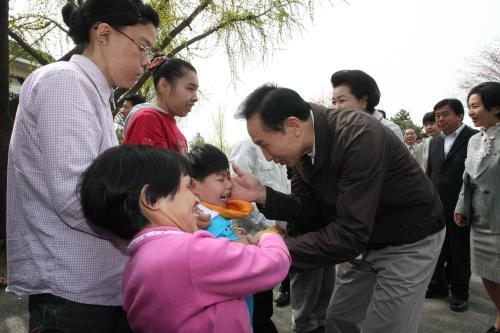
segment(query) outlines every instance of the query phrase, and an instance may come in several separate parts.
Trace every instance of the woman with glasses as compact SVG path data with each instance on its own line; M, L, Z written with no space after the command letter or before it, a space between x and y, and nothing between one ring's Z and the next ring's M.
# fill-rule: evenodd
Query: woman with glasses
M138 79L151 61L159 19L157 13L139 0L86 0L80 8L72 1L67 3L62 10L64 22L69 26L69 35L77 45L83 45L83 55L74 55L68 62L58 62L42 67L31 74L23 85L8 157L7 222L8 290L20 295L29 295L30 332L62 331L67 332L126 332L130 331L122 306L120 285L126 257L122 248L113 238L102 234L84 218L77 193L77 185L83 172L100 153L119 143L114 132L112 115L114 87L128 88Z
M185 117L190 112L197 101L198 79L196 69L189 63L180 59L170 59L160 56L155 58L149 67L153 74L153 80L157 96L155 104L146 103L136 106L129 114L124 125L124 144L145 144L176 151L184 155L188 149L187 141L177 126L175 117Z

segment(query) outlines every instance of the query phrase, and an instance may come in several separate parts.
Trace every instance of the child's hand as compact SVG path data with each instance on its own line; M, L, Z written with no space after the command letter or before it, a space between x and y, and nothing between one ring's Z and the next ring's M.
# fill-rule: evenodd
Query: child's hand
M233 227L232 230L235 235L239 238L246 236L247 234L246 230L242 228L238 227Z
M251 244L248 238L247 231L246 233L245 229L237 227L233 227L232 230L236 237L238 237L238 240L234 242L237 242L245 245L249 245Z
M276 224L276 225L269 227L266 230L271 232L279 234L280 236L284 238L287 234L286 229L280 225Z
M195 209L195 213L197 218L197 222L196 222L198 229L202 229L204 230L208 228L210 226L211 222L211 216L208 214L203 213L203 211L197 207Z

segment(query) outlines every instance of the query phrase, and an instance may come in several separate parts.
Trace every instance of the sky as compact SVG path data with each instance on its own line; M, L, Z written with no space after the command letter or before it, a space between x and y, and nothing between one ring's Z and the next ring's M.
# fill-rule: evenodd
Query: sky
M330 76L335 71L345 69L360 69L371 75L378 83L381 93L381 98L378 108L385 110L389 118L402 109L409 111L414 123L420 124L422 117L441 99L453 97L465 101L466 93L458 88L462 70L467 69L470 58L477 57L480 51L500 40L500 0L325 0L317 2L312 24L306 12L303 21L305 28L302 32L298 31L277 50L267 56L267 62L240 62L238 68L239 81L233 82L228 63L222 51L216 49L210 57L190 61L197 69L202 96L192 112L178 124L189 141L198 132L208 139L213 137L213 116L220 110L224 112L226 141L231 145L248 137L244 120L234 120L234 113L247 95L260 85L270 82L295 90L306 100L331 100ZM15 1L14 12L24 8L24 1ZM465 115L465 122L470 125L470 119Z
M467 69L469 58L477 57L480 51L500 38L500 0L348 0L348 2L336 1L331 5L325 2L316 8L312 24L306 23L305 31L297 33L270 56L266 63L251 62L240 65L238 71L240 82L232 82L228 66L222 53L205 59L193 59L192 63L197 68L202 97L191 114L179 124L189 141L199 131L206 139L212 136L213 115L220 110L225 111L225 136L230 145L248 137L244 120L234 120L234 113L246 96L263 83L270 82L295 90L306 100L329 100L331 96L330 76L333 72L343 69L360 69L371 75L378 83L381 93L381 98L378 108L385 110L390 118L401 109L409 111L412 118L419 126L424 113L431 111L437 102L445 98L458 98L465 103L466 93L458 88L461 70ZM472 124L466 115L465 123Z

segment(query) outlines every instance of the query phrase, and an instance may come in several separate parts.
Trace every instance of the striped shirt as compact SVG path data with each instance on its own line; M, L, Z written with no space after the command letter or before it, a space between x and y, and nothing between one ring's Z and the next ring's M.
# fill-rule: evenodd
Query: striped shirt
M93 231L83 216L77 188L82 173L100 153L118 144L114 131L111 110L113 92L103 74L95 64L84 56L74 55L69 62L58 62L42 67L30 75L21 89L18 109L8 155L7 214L7 240L8 290L17 294L31 294L48 293L80 303L103 305L121 305L121 276L127 258L119 248Z

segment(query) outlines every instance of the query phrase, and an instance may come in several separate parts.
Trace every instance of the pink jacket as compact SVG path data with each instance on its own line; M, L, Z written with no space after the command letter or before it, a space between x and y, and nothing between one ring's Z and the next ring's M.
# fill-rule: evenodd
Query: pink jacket
M194 233L185 233L176 228L164 227L143 229L130 244L130 258L125 268L123 281L124 307L133 330L137 332L204 332L252 332L244 296L271 289L282 281L288 272L291 261L287 248L281 237L272 234L261 240L258 246L244 245L232 242L225 238L216 239L206 231L198 231Z

